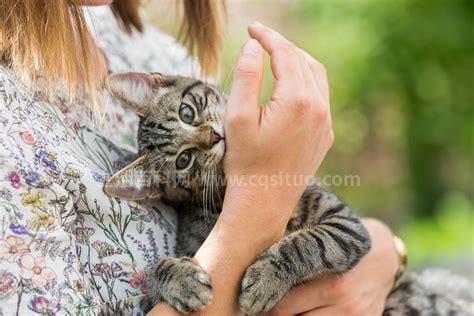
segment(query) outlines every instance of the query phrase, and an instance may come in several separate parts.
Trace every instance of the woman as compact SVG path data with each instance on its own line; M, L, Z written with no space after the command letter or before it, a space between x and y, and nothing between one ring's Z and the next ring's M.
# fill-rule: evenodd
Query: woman
M163 205L153 208L144 204L109 199L102 191L103 181L117 169L134 149L135 116L102 92L102 82L107 73L127 70L156 71L173 74L198 75L196 65L175 41L140 19L137 2L132 0L68 0L12 1L0 3L0 49L2 64L0 71L0 136L0 311L4 314L89 314L121 312L127 314L143 312L146 289L143 270L147 264L152 265L160 256L173 255L175 222L174 212ZM283 171L300 175L314 175L332 142L327 79L322 66L274 31L259 24L249 26L250 39L243 47L237 61L234 81L226 110L226 132L227 138L226 173L231 176L250 174L268 175ZM291 211L303 188L295 186L250 189L234 185L227 188L223 212L209 237L194 258L211 274L215 296L204 315L230 315L237 312L236 299L240 277L245 269L261 251L281 237ZM354 270L341 277L318 278L289 292L271 313L277 315L371 315L380 314L397 268L397 260L389 229L378 222L369 219L366 223L374 241L372 251ZM213 74L219 32L217 26L218 2L203 0L185 2L188 38L200 61L202 74ZM273 104L261 113L257 103L262 75L263 49L271 55L273 72L277 80ZM96 40L91 39L82 16L82 6L112 5L113 14L106 7L89 9L91 17L88 26ZM176 314L168 306L159 303L150 314ZM272 148L286 148L284 158ZM287 127L284 135L278 131L281 126Z

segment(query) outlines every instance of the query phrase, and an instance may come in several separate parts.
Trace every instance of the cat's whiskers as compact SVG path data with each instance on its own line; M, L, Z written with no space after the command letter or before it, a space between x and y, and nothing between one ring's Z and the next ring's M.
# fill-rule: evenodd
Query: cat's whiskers
M211 220L211 215L213 211L213 204L212 197L213 193L212 180L212 170L208 168L207 171L207 178L206 176L207 182L206 186L207 188L207 194L206 199L207 207L206 209L209 223L207 224L210 225L211 225L212 219Z
M213 167L212 167L208 170L210 170L210 184L209 182L210 190L210 196L211 212L213 212L215 207L214 196L214 176Z
M219 205L222 205L223 202L221 194L221 185L220 181L224 179L217 178L219 175L217 171L217 167L218 166L214 165L216 185L217 189L217 194ZM218 159L217 157L216 161Z
M202 185L202 202L204 214L204 217L207 225L208 220L207 218L207 214L205 210L205 192L206 188L205 179L205 173L202 173L201 176L199 185Z
M203 190L203 207L206 223L208 225L210 225L211 219L210 220L210 215L207 206L208 182L208 176L209 174L207 169L204 177Z

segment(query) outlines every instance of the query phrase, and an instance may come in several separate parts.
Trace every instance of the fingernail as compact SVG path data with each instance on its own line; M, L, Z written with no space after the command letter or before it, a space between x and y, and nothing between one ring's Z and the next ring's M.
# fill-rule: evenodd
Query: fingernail
M259 53L260 47L259 43L254 39L250 39L243 45L242 50L242 54L247 55L247 54L251 55L255 55Z
M261 27L264 25L258 21L254 21L249 25L252 26Z

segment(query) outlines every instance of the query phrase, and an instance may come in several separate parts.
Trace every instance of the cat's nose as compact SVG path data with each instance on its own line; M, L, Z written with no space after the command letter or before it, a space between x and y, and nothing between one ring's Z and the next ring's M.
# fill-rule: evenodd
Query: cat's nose
M211 148L221 140L223 139L221 135L218 133L211 127L210 145Z
M218 142L224 138L212 128L212 127L208 125L206 126L200 127L195 135L194 142L197 146L198 147L204 150L208 150L212 148Z

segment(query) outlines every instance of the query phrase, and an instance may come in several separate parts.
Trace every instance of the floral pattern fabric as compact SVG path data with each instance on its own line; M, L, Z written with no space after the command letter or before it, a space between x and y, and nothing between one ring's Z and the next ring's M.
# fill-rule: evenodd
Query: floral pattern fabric
M144 310L147 287L144 275L145 266L154 264L160 257L174 255L176 220L174 211L158 202L152 205L109 198L103 192L103 182L130 158L135 148L136 116L103 92L106 112L99 121L92 120L91 108L80 96L71 101L59 92L48 102L41 101L40 93L28 90L6 69L0 66L0 315L46 315L142 314ZM144 34L126 35L122 33L108 8L88 9L89 23L106 57L111 72L131 70L140 71L159 71L164 73L190 75L196 72L196 65L187 55L186 51L171 38L148 25Z

